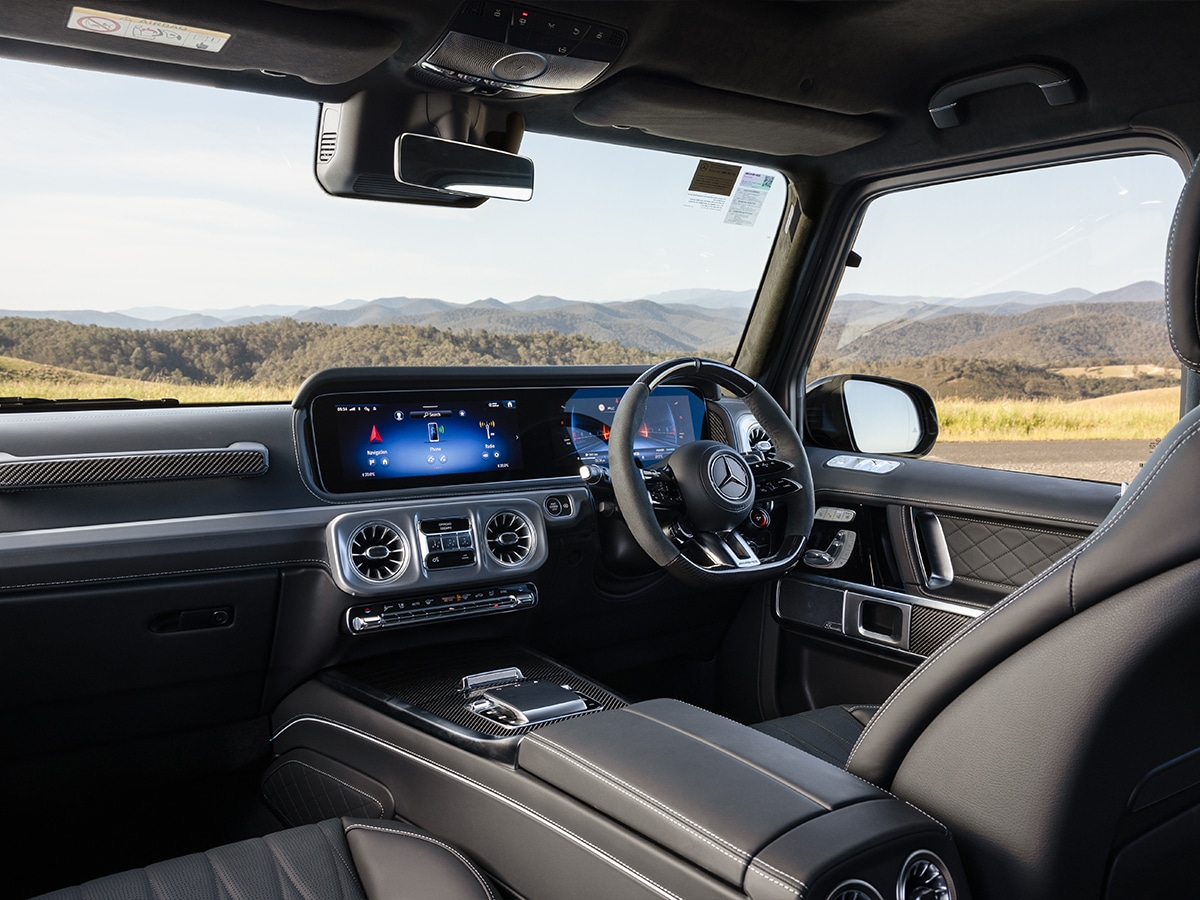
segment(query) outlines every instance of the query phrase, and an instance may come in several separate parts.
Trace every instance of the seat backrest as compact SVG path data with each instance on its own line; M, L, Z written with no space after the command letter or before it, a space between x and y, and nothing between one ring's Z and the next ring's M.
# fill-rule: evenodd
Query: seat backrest
M977 897L1149 896L1155 884L1197 891L1194 879L1182 880L1200 843L1200 709L1192 693L1200 687L1200 410L1192 410L1163 440L1104 522L1077 549L979 617L916 669L880 708L851 753L848 769L945 819L961 848ZM1171 342L1184 365L1200 373L1200 176L1193 174L1180 197L1168 251L1167 306Z

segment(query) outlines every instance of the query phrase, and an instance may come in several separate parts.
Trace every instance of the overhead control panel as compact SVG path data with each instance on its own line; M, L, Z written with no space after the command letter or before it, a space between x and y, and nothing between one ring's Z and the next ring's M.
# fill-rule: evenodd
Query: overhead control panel
M530 94L567 93L583 89L596 80L619 56L629 38L624 30L601 23L525 6L471 0L460 9L442 40L417 64L423 72L448 78L462 86L490 92L503 91Z

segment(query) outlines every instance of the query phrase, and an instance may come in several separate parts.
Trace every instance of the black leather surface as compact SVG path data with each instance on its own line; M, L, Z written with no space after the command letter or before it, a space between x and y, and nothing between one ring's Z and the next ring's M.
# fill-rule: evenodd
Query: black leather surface
M1168 330L1173 349L1184 365L1194 371L1200 372L1200 307L1197 303L1197 297L1200 293L1200 178L1192 176L1188 180L1178 202L1171 232L1168 250L1165 283Z
M394 802L387 788L375 780L337 761L305 749L297 749L273 762L261 779L263 798L281 821L290 826L312 824L331 818L345 816L375 819L390 819L394 812Z
M496 900L493 890L478 868L453 847L427 834L392 823L344 818L296 828L133 870L44 895L39 900L271 900L416 900L434 897L447 900Z
M365 897L352 866L341 823L335 820L233 844L100 879L42 896L42 900L228 900L252 897L256 900L307 900L313 896L329 900L361 900Z
M517 757L520 767L676 852L736 887L741 887L759 849L801 823L818 818L830 810L886 796L877 789L811 756L731 721L674 700L654 700L553 725L525 737Z
M1059 531L1050 531L1009 523L942 514L938 516L951 557L955 581L967 579L1009 589L1021 586L1064 556L1084 539L1083 535Z
M841 705L814 710L765 722L752 726L756 729L840 767L844 767L852 748L877 706Z
M1105 522L1076 550L981 615L940 648L889 697L861 737L849 760L850 770L876 784L888 787L901 761L922 730L968 686L1013 653L1072 616L1113 594L1200 556L1200 530L1177 525L1194 519L1195 502L1193 491L1200 465L1200 409L1183 418L1161 443Z
M397 823L351 820L345 822L345 835L367 897L371 900L430 900L496 900L496 895L482 872L466 856L449 844L435 837Z

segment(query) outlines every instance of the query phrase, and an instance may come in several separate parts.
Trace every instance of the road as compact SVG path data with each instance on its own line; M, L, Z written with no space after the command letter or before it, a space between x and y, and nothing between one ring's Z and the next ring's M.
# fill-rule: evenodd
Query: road
M1150 454L1153 445L1149 441L1128 440L1124 441L1061 441L937 443L926 459L1109 482L1131 481Z

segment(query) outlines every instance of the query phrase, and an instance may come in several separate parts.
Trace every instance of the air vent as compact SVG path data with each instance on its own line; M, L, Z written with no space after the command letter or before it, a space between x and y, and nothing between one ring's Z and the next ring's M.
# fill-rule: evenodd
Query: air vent
M318 151L318 161L321 163L327 163L331 161L335 155L338 136L336 132L330 131L321 133Z
M515 566L524 561L530 554L533 548L533 533L530 523L523 515L510 511L501 511L492 516L485 529L485 540L488 551L503 566Z
M870 885L862 881L854 880L839 885L829 896L829 900L881 900L881 894Z
M899 900L952 900L954 895L950 886L950 880L942 860L932 853L922 851L911 855L902 868L897 891Z
M747 439L750 450L761 453L765 459L773 459L776 455L776 447L764 427L756 421L747 429Z
M383 583L398 577L406 568L409 556L407 542L402 534L391 524L383 522L372 522L362 526L355 531L349 540L350 562L356 573L368 582Z

